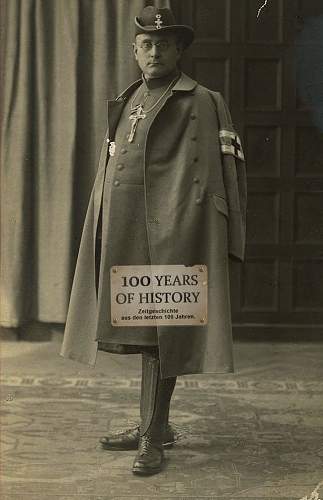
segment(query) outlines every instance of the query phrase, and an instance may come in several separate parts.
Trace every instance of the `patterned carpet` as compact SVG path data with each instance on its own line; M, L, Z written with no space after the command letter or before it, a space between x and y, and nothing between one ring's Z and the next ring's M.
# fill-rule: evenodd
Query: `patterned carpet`
M323 380L298 380L296 375L288 379L233 375L181 377L177 383L171 409L171 419L179 435L177 445L166 453L167 459L164 473L148 478L138 478L130 473L134 452L110 452L102 450L97 446L98 439L109 429L119 429L138 419L139 378L109 378L105 373L96 373L92 376L65 376L57 372L39 376L32 374L22 376L6 375L2 381L2 420L1 451L2 465L1 500L130 500L175 500L238 500L323 500Z

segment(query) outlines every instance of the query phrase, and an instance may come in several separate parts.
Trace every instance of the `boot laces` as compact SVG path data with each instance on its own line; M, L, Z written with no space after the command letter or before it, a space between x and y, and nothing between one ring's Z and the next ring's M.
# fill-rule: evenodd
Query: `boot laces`
M151 436L147 435L143 435L141 439L140 454L143 455L147 454L152 443L152 439Z

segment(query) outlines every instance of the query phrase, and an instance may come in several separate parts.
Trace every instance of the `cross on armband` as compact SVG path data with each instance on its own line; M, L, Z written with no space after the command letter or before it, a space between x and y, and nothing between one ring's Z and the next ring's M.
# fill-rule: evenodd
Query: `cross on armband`
M221 150L223 154L230 154L234 156L244 162L244 154L242 148L241 142L239 136L235 133L229 130L221 129L219 132L219 136L220 140Z

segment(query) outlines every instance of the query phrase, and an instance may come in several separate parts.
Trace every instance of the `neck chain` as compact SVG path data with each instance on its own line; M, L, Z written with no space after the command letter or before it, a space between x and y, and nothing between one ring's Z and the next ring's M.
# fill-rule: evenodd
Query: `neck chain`
M142 109L146 114L150 112L154 109L167 93L172 86L178 78L178 74L170 83L164 92L158 99L150 108L146 109L143 108L144 105L149 95L145 96L144 102L136 105L135 107L134 104L141 87L138 88L132 100L131 105L131 111L135 111L138 107L141 107Z
M137 126L140 119L145 119L147 114L153 110L159 103L164 97L175 82L179 78L176 76L170 83L166 89L163 93L154 104L150 108L146 109L143 107L149 95L146 95L143 102L136 105L134 105L136 99L138 94L141 87L138 88L131 102L131 112L129 118L131 122L131 128L130 133L128 138L128 142L133 142L136 131Z

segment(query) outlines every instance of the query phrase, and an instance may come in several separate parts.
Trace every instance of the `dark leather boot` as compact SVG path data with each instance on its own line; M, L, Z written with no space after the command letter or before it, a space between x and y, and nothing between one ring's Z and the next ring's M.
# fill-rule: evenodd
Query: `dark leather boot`
M162 470L164 459L163 443L165 438L165 434L169 411L170 400L176 383L176 377L161 379L160 374L160 366L159 359L149 354L143 353L142 387L141 396L141 414L140 435L138 451L134 461L132 470L134 474L143 475L150 475L158 473Z
M152 475L158 473L162 470L164 461L164 453L160 437L154 436L153 437L148 431L145 435L140 437L138 452L135 458L133 465L132 471L134 474L146 476Z

